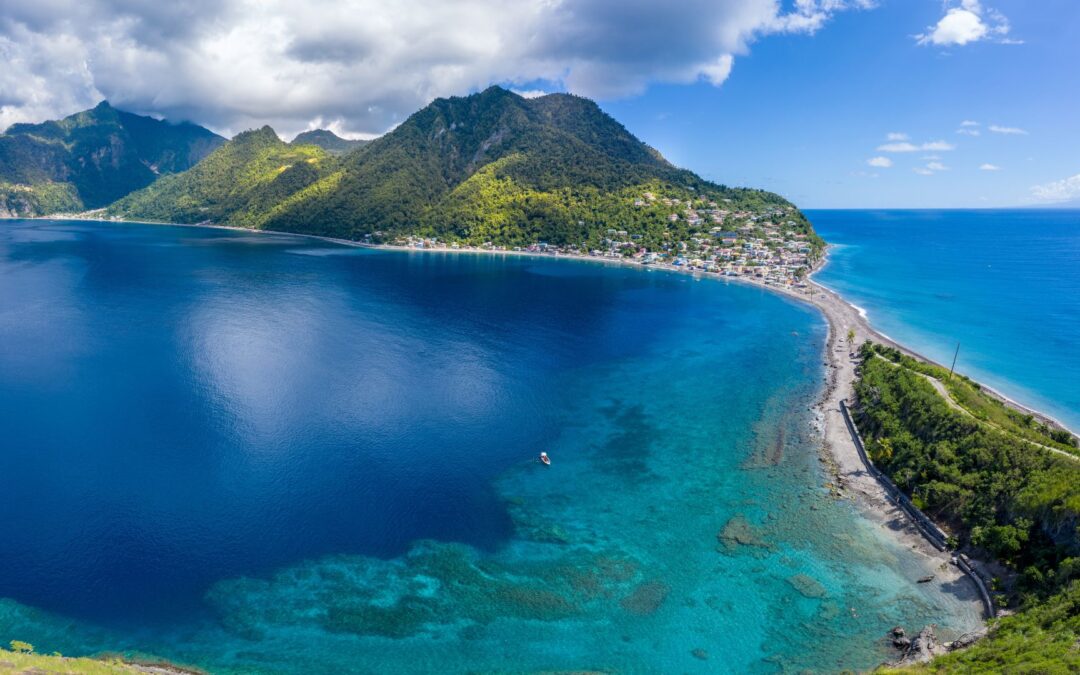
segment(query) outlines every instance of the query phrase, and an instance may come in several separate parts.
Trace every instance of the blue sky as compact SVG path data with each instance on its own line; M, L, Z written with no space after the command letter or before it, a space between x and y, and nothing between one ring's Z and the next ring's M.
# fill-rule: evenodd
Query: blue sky
M120 109L201 123L226 136L269 123L286 139L306 129L327 128L354 138L383 134L435 97L466 94L499 83L521 91L568 91L591 98L677 164L720 182L774 189L804 207L978 207L1080 203L1080 0L514 0L179 0L175 2L133 2L126 0L4 0L0 20L0 129L14 122L54 119L108 100Z
M748 55L737 57L730 76L719 88L707 84L654 86L643 96L602 103L605 109L673 161L723 183L768 187L809 208L848 207L990 207L1045 203L1080 192L1056 191L1039 201L1031 189L1080 174L1080 4L1074 0L997 0L993 6L1010 21L1009 38L1023 44L985 40L953 46L920 45L914 37L943 17L943 4L935 0L890 0L871 10L839 14L813 36L773 36L753 44ZM955 146L953 151L880 152L890 133L907 135L913 145L942 141ZM868 160L883 157L892 162L890 167L870 166ZM991 125L1022 130L1027 133L994 133ZM946 169L926 170L934 161Z

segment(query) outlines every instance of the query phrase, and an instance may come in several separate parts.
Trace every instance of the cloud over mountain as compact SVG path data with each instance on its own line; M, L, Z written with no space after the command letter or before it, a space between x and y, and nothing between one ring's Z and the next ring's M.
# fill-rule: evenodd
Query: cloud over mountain
M558 88L593 97L612 98L637 94L653 83L723 82L752 43L766 35L815 32L839 11L873 6L873 0L796 0L791 4L767 0L678 0L662 4L646 0L529 0L509 4L493 0L403 0L391 4L374 0L315 0L303 4L278 0L192 0L181 3L146 3L127 0L7 0L0 21L0 128L13 122L56 117L107 99L127 109L197 120L227 133L269 121L285 133L323 125L341 131L380 133L400 121L404 115L436 97L467 92L497 81L527 88Z

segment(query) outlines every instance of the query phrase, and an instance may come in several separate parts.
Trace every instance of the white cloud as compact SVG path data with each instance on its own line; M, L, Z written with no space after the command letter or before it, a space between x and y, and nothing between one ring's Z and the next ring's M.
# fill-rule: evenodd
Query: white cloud
M1051 203L1060 202L1064 202L1080 198L1080 173L1065 179L1041 185L1033 186L1031 190L1032 195L1036 200Z
M989 130L994 133L1009 135L1028 135L1027 131L1023 129L1015 127L1008 127L996 125L989 126Z
M940 162L933 161L926 164L926 169L933 171L944 171L949 169Z
M1006 38L1011 28L1007 18L998 11L983 6L979 0L962 0L958 3L951 0L946 0L946 13L936 24L928 27L924 33L915 36L919 44L941 46L960 46L986 39L991 39L1015 45L1021 41Z
M962 127L957 129L956 133L962 135L977 137L981 135L980 130L975 128L969 127Z
M888 168L892 166L893 162L890 158L882 156L877 156L867 160L867 164L870 166L880 168Z
M917 144L909 142L898 142L888 143L878 146L877 150L881 152L896 153L905 153L923 151L937 152L942 151L951 151L955 149L955 145L940 140Z
M909 140L909 135L905 133L895 132L891 132L886 135L886 140L896 142Z
M737 58L766 36L815 33L840 11L872 8L871 0L672 0L663 4L641 0L423 0L309 0L191 0L153 3L130 0L4 0L0 25L0 126L69 114L107 97L117 107L201 122L227 133L268 122L286 135L308 127L318 117L348 132L383 132L435 97L464 94L497 82L527 90L563 90L604 100L636 94L657 83L725 82Z
M965 120L960 123L960 127L977 127L981 125L978 122L970 120Z
M540 89L529 89L525 90L517 89L512 89L513 92L525 98L537 98L551 93Z
M1000 171L1002 167L989 163L985 163L980 165L979 169L983 171Z
M929 176L934 175L934 171L927 169L923 167L916 167L912 170L917 174L925 176Z
M889 143L878 146L877 150L882 152L897 153L915 152L919 150L919 147L909 142L898 142L894 143Z
M956 146L945 141L942 140L925 143L920 148L925 151L950 151L954 150Z

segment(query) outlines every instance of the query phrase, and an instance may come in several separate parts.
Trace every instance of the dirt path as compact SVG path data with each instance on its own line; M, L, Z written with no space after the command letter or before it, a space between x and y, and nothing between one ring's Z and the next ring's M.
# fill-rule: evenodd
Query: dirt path
M930 375L913 371L909 371L927 380L952 409L956 410L979 423L984 424L1019 441L1075 462L1080 462L1080 457L1069 452L1020 437L992 421L979 419L966 408L959 404L952 396L942 381ZM903 367L887 359L882 359L887 363L895 367Z

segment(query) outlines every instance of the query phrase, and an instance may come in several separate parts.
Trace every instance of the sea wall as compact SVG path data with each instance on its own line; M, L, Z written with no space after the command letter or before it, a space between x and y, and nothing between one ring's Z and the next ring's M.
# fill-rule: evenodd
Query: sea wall
M947 535L908 498L886 475L876 468L866 452L865 446L851 416L847 402L841 399L840 408L845 422L861 460L867 472L881 484L889 497L904 513L926 539L938 550L945 551L950 549ZM951 561L971 579L977 588L982 599L987 618L991 619L997 617L997 610L985 581L980 573L974 567L969 559L963 553L955 553Z

